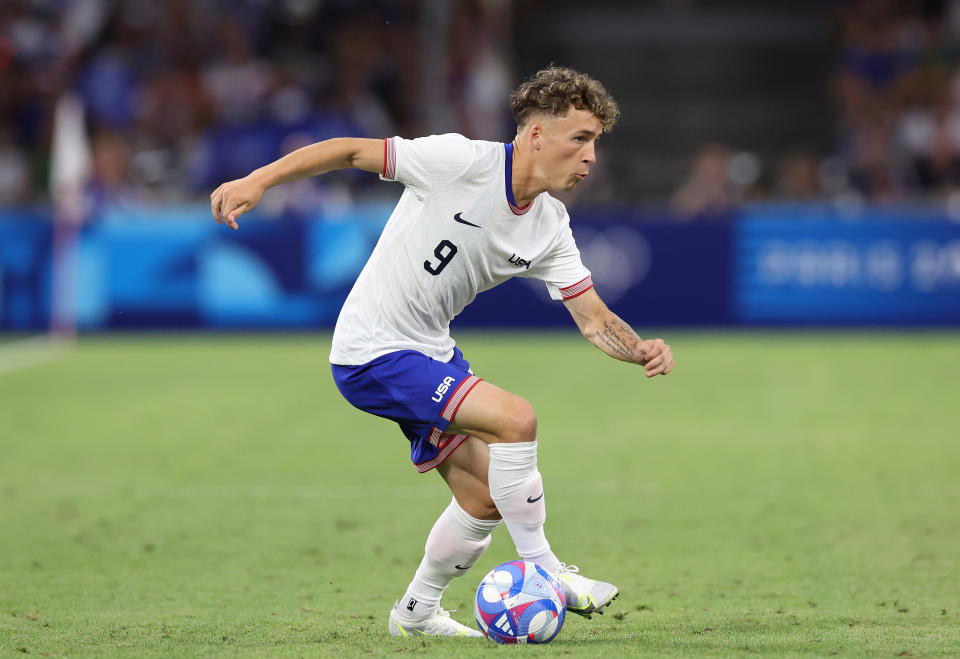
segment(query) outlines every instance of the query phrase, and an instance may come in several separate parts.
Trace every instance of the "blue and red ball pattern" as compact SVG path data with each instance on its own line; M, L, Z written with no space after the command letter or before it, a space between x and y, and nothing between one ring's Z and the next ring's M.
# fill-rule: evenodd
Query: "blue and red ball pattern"
M566 601L561 584L541 566L528 561L518 560L499 565L487 574L478 587L475 599L475 618L481 632L489 639L499 643L547 643L555 638L565 619Z

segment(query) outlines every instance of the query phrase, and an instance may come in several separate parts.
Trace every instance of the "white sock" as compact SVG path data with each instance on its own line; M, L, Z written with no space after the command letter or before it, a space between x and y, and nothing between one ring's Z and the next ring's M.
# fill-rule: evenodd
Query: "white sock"
M558 574L560 563L550 548L543 529L546 518L545 501L542 479L537 467L537 441L517 443L497 443L489 445L490 461L488 480L491 495L513 539L520 557L537 563L552 573Z
M471 517L454 498L435 523L427 539L424 557L398 608L403 616L416 620L425 619L437 610L443 593L453 578L463 575L479 558L490 544L492 531L500 524L500 520L482 520Z

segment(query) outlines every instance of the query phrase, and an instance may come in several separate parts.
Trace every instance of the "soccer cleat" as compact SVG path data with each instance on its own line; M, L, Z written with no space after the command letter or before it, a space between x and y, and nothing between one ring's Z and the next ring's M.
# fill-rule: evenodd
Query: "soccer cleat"
M452 619L449 612L441 608L428 617L422 620L410 620L403 616L398 609L398 602L391 610L389 618L388 629L392 636L468 637L483 637L483 634Z
M562 584L567 601L566 610L580 615L590 619L593 613L603 614L603 609L619 596L619 589L612 584L587 578L579 574L579 568L574 565L567 565L561 562L558 580Z

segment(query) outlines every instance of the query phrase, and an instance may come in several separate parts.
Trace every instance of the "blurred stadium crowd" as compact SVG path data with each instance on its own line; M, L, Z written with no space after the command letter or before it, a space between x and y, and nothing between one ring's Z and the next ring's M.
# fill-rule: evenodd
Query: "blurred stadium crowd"
M834 3L833 20L836 61L830 84L836 115L836 144L833 153L820 154L800 149L784 155L764 178L762 165L748 152L738 152L723 144L708 144L695 156L689 179L677 190L672 199L674 207L689 214L729 208L746 199L832 200L845 204L923 200L945 205L952 216L960 216L960 3L955 0L844 0Z
M840 7L837 13L839 56L834 89L841 128L840 155L849 165L854 188L872 199L890 199L912 194L946 194L960 190L960 10L960 3L948 0L863 0Z
M380 2L286 0L279 2L208 0L128 0L117 3L104 0L5 0L0 6L0 204L36 201L45 194L54 106L59 95L70 88L84 101L91 140L94 201L175 202L204 198L218 183L241 175L304 144L336 136L416 135L422 132L419 1L407 0ZM488 39L505 3L458 3L449 23L451 32L445 54L448 97L445 104L457 122L447 129L473 134L504 134L510 114L501 110L500 126L477 120L478 114L489 117L490 104L476 97L504 99L511 81L502 47ZM311 181L287 191L289 203L314 204L320 199L347 199L370 178L345 175Z
M423 7L427 0L281 0L196 0L4 0L0 5L0 204L30 204L45 198L54 105L63 91L74 90L86 106L94 173L89 189L93 202L174 203L201 200L216 186L309 142L336 136L414 135L453 130L475 138L501 139L513 131L505 97L520 77L510 53L516 19L509 0L463 0L447 3L447 37L439 47L444 91L439 100L426 93ZM706 144L694 157L687 180L679 181L669 204L683 216L725 210L752 199L895 201L923 198L960 210L960 0L848 0L833 3L836 64L831 84L836 113L834 153L818 153L799 147L773 164L723 143ZM350 201L377 192L371 178L342 173L291 185L271 200L277 211Z

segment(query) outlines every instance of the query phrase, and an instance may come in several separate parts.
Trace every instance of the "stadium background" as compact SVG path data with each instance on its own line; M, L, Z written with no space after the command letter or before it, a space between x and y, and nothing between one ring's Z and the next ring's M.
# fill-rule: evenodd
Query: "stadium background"
M364 173L344 172L277 187L234 233L210 218L207 196L215 186L312 140L345 134L410 136L454 130L478 138L508 140L514 133L504 96L524 77L550 61L581 68L603 81L622 105L623 119L600 143L596 175L567 198L575 233L602 296L644 336L665 336L678 358L675 373L646 382L631 366L605 358L583 341L560 304L547 302L542 285L516 281L482 295L454 325L454 336L480 375L530 400L537 409L551 544L590 574L616 582L624 593L604 620L569 620L550 650L580 655L960 655L958 427L960 290L960 3L946 0L768 1L347 0L6 0L0 4L0 655L283 656L410 652L479 656L490 648L386 637L384 616L422 554L424 535L450 496L439 478L413 474L404 442L391 424L349 408L326 373L331 325L401 189ZM443 604L468 623L478 573L514 556L502 528L478 568L450 587Z
M601 293L633 323L656 325L954 325L960 321L960 83L955 58L960 18L950 2L824 2L798 7L757 2L574 3L570 2L201 2L7 2L0 16L0 292L0 329L31 333L58 324L86 330L141 328L330 328L400 189L348 171L271 190L240 233L231 236L211 223L205 201L213 188L311 141L339 135L406 136L457 131L474 138L509 140L514 129L505 97L520 79L550 61L579 67L604 81L623 107L623 120L601 143L596 176L567 197L577 237ZM516 282L482 297L457 325L543 326L569 322L539 287Z

